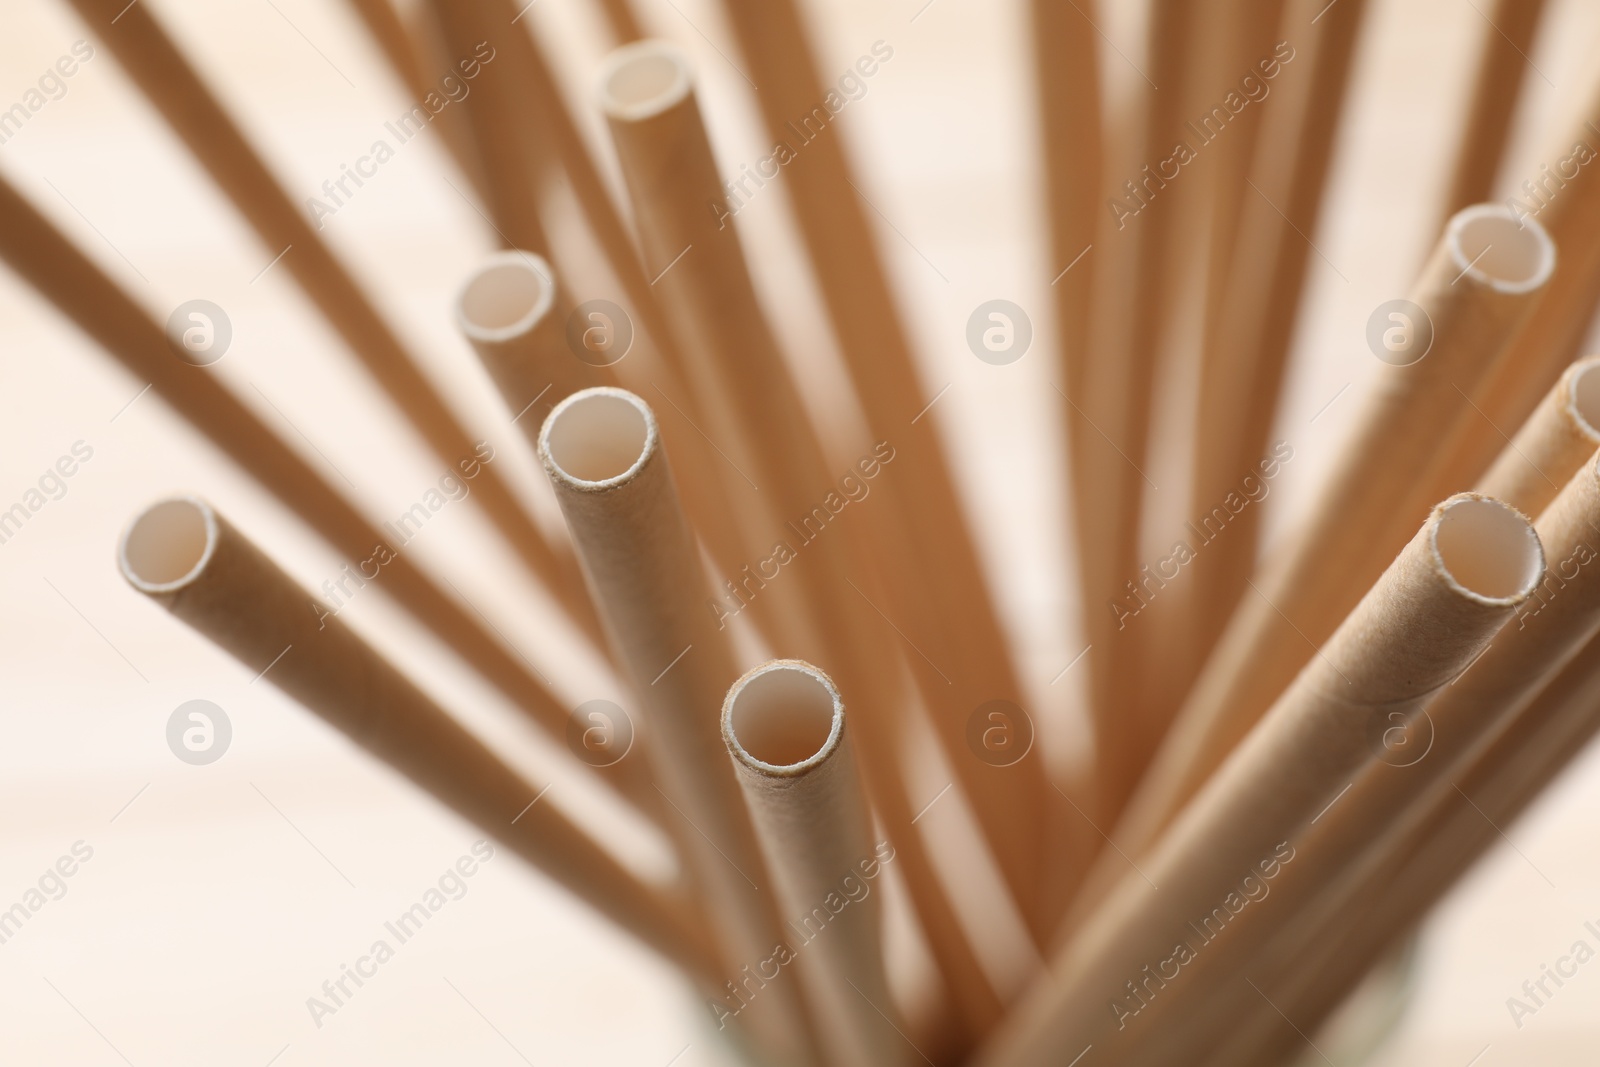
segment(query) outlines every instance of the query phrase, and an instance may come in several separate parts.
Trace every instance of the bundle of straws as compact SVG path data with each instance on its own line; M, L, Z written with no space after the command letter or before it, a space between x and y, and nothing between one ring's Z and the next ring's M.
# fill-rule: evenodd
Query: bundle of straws
M565 86L515 0L348 0L505 244L457 287L456 323L496 389L544 471L566 529L540 522L477 453L474 436L146 3L68 1L259 236L369 374L442 462L474 480L478 502L583 641L632 689L635 712L571 709L556 688L193 357L196 339L172 333L8 184L0 183L0 253L16 272L345 558L380 562L362 574L573 754L573 764L672 844L675 877L651 879L561 809L203 498L163 499L131 521L117 551L127 582L267 679L680 970L741 1058L767 1064L1278 1064L1289 1060L1600 727L1600 385L1600 360L1574 360L1600 294L1600 172L1591 166L1600 94L1549 158L1587 157L1539 178L1536 206L1484 203L1498 175L1542 2L1493 2L1434 250L1406 296L1376 311L1364 342L1383 363L1343 452L1298 524L1263 556L1256 493L1289 456L1270 439L1365 0L1150 0L1147 61L1160 80L1115 106L1102 98L1103 45L1089 0L1033 0L1031 26L1053 258L1059 392L1068 453L1089 750L1064 773L1034 736L1061 732L1061 714L1036 711L1019 677L849 159L832 121L847 99L822 77L797 0L725 0L725 14L775 148L746 178L781 182L845 369L824 419L801 385L808 355L775 335L752 280L734 199L750 192L719 175L689 62L672 44L643 38L628 0L597 4L617 47L588 86ZM1172 361L1193 372L1185 537L1157 564L1139 556L1157 523L1143 471ZM1000 363L1020 324L999 301L968 332ZM911 761L946 767L946 790L913 796ZM597 154L574 107L599 106L612 144ZM434 107L439 68L460 70L472 92ZM984 933L998 916L1022 934L1024 960ZM886 908L910 936L886 956ZM839 440L840 412L858 412L859 440ZM961 817L917 825L934 801Z

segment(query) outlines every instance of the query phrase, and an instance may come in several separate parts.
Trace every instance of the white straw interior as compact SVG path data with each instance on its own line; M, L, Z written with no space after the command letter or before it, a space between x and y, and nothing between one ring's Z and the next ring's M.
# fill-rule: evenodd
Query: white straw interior
M1569 393L1569 406L1580 426L1593 439L1600 440L1600 360L1581 364L1573 372Z
M137 518L124 536L121 554L122 567L126 576L139 588L167 587L181 582L199 571L212 551L217 530L207 509L198 500L178 498L156 503Z
M611 54L602 72L600 93L602 105L606 112L616 117L636 121L661 113L683 100L692 89L691 69L687 57L674 46L662 41L648 40L624 46Z
M514 251L495 255L469 278L458 299L457 309L461 327L473 339L496 340L526 332L548 312L554 302L554 286L548 265L540 258L529 253Z
M1528 521L1510 506L1489 498L1465 498L1447 505L1436 528L1434 542L1438 557L1451 578L1465 591L1487 600L1504 601L1518 599L1529 594L1541 577L1544 555Z
M829 753L837 737L842 711L831 683L816 669L793 660L762 668L741 680L730 694L725 714L726 730L731 740L752 760L778 770L795 770Z
M574 481L582 483L604 483L623 477L642 464L652 442L653 434L647 407L641 399L621 389L588 389L574 394L555 408L543 427L541 444L546 456L559 473Z
M1555 247L1542 227L1532 219L1519 219L1504 206L1483 204L1466 208L1452 217L1448 230L1451 252L1458 269L1495 288L1510 293L1525 292L1537 288L1548 279L1555 263Z

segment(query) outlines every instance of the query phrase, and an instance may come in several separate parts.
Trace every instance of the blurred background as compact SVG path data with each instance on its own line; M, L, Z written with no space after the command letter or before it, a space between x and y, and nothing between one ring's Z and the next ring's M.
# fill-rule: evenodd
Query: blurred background
M0 267L0 510L18 502L63 455L78 454L79 470L1 546L0 909L20 900L63 855L80 860L64 891L0 944L0 1061L80 1064L610 1063L683 1067L731 1063L703 1008L668 970L502 850L343 1007L317 1025L305 1005L482 836L121 582L113 557L118 532L143 505L173 491L205 495L312 590L337 577L344 561L21 282ZM807 1L810 30L825 70L844 71L881 41L893 54L837 120L858 171L969 510L1056 765L1069 770L1081 747L1075 621L1050 295L1051 278L1025 6L1012 0ZM379 521L405 512L443 474L252 232L65 3L35 0L8 8L0 41L0 109L20 100L80 40L94 52L0 147L0 170L161 321L183 301L211 300L231 321L232 343L212 372ZM1277 433L1296 450L1268 500L1268 546L1318 485L1377 366L1362 338L1372 308L1401 295L1429 246L1475 52L1493 28L1474 0L1374 0L1366 17L1306 292ZM1435 913L1424 934L1416 995L1379 1062L1411 1065L1588 1064L1600 1034L1600 968L1584 971L1520 1028L1504 1003L1600 919L1600 754L1588 753ZM413 102L346 6L305 0L134 0L149 6L220 95L296 199L313 197ZM403 146L320 231L368 287L505 475L552 526L560 523L529 451L450 318L459 283L498 242L433 128ZM641 868L666 862L658 844L570 772L518 714L373 588L342 613L579 818ZM629 699L553 622L548 604L469 497L440 511L416 540L414 551L546 675L567 702ZM750 199L736 217L764 301L841 464L859 452L851 418L826 402L842 373L814 284L806 277L781 178ZM1551 0L1533 51L1499 196L1533 174L1584 92L1600 35L1600 7L1582 0ZM692 54L719 162L726 177L770 153L719 6L706 0L639 0L644 27ZM535 0L522 16L543 38L596 151L611 160L593 84L609 41L592 0ZM1019 304L1035 328L1031 353L1006 367L975 360L963 337L971 310L996 297ZM1142 4L1116 1L1096 11L1111 105L1143 74ZM168 748L168 718L191 699L221 707L232 731L221 759L191 766Z

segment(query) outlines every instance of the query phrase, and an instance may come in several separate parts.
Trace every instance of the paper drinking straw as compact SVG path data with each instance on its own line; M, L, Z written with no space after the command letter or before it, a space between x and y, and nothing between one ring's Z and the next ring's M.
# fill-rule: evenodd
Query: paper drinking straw
M1100 217L1099 191L1107 135L1102 128L1098 33L1083 11L1048 0L1034 0L1029 4L1049 221L1051 262L1058 271L1051 284L1058 344L1056 365L1062 401L1061 414L1068 438L1069 474L1066 494L1074 527L1092 522L1096 511L1090 481L1076 472L1095 432L1073 398L1082 398L1090 351L1086 327L1094 289L1096 228ZM1041 919L1045 926L1057 926L1090 854L1098 846L1098 835L1075 813L1055 803L1052 817L1068 821L1069 830L1051 835L1061 844L1046 850ZM1080 529L1075 539L1077 572L1082 582L1099 568L1091 550L1097 542ZM1093 612L1105 610L1088 597L1079 597L1085 633L1094 626Z
M437 92L440 73L428 68L427 62L419 52L417 40L390 0L348 0L350 6L364 25L393 72L414 100L424 100L430 92ZM459 109L448 108L433 115L431 124L441 131L447 148L460 170L481 193L484 187L482 167L472 135ZM447 57L439 63L448 70L455 61Z
M1309 1030L1327 1017L1384 952L1399 941L1504 834L1542 792L1583 752L1600 728L1600 640L1592 639L1456 784L1459 789L1438 803L1427 824L1400 847L1389 849L1382 868L1364 879L1363 887L1349 896L1349 906L1320 926L1309 948L1296 947L1297 956L1287 959L1277 952L1266 964L1285 1011ZM1282 1045L1275 1027L1254 1020L1221 1050L1239 1057L1241 1049L1254 1049L1250 1059L1217 1059L1217 1063L1275 1063L1270 1054Z
M791 539L784 519L798 519L831 484L831 478L795 481L795 464L783 463L788 450L805 447L813 432L756 300L736 234L716 212L724 198L693 91L693 75L687 59L674 45L650 39L621 47L607 57L598 76L599 100L615 144L630 199L645 270L652 277L685 360L684 378L693 392L705 432L728 458L715 469L723 475L749 552L765 558L778 538ZM797 582L774 582L756 598L777 601L774 638L780 648L800 649L819 631L815 605Z
M1179 193L1199 200L1180 200L1176 208L1193 247L1184 258L1176 258L1171 269L1187 275L1194 291L1184 311L1197 320L1198 330L1184 329L1159 373L1169 380L1198 380L1205 357L1204 340L1214 334L1223 307L1245 199L1260 199L1248 180L1264 110L1295 106L1293 82L1301 72L1285 69L1274 53L1285 0L1227 0L1216 13L1207 13L1195 42L1205 81L1191 89L1184 112L1202 133L1189 132L1196 141L1211 137L1202 148L1209 162L1182 181ZM1137 628L1133 632L1138 719L1145 747L1140 759L1147 760L1179 709L1213 635L1193 633L1195 584L1186 580L1160 589L1160 598L1140 608ZM1192 512L1197 494L1190 483L1195 474L1192 464L1164 476L1175 485L1170 492ZM1249 100L1236 115L1228 108L1231 101ZM1260 106L1275 94L1280 94L1267 109ZM1233 115L1222 123L1218 115ZM1280 78L1290 85L1279 89ZM1122 604L1128 605L1124 586Z
M1600 446L1600 361L1598 357L1578 361L1566 371L1481 480L1475 490L1512 504L1529 515L1539 516L1581 466Z
M568 396L553 409L541 428L538 449L610 635L643 703L655 777L673 811L668 817L705 902L705 913L716 918L719 956L727 972L728 990L718 1020L736 1015L779 1049L794 1050L794 1062L811 1062L814 1039L807 1027L802 997L794 984L770 979L746 1002L738 993L744 967L758 968L787 937L778 918L775 895L720 735L717 712L736 672L728 642L705 605L707 586L691 530L682 515L653 412L639 397L618 388L593 388Z
M1195 430L1190 508L1199 524L1268 455L1271 426L1304 280L1315 253L1304 234L1314 234L1365 5L1340 2L1330 8L1316 0L1288 0L1271 54L1279 68L1268 106L1263 107L1229 266L1220 305L1206 322ZM1182 596L1190 616L1175 632L1188 637L1171 645L1162 671L1172 673L1171 691L1186 694L1242 596L1250 596L1247 583L1255 565L1260 508L1246 507L1228 525L1227 532L1195 559ZM1287 45L1288 65L1279 60L1276 41Z
M433 388L415 358L275 178L232 119L145 5L126 6L111 0L71 0L77 10L253 228L271 255L282 255L281 264L448 469L473 453L473 438ZM554 590L561 589L561 568L572 566L546 544L532 518L522 508L497 470L485 470L476 482L476 496L503 535L538 577Z
M658 286L682 343L709 435L739 459L739 471L730 471L730 492L752 525L750 541L769 556L774 542L796 543L795 531L838 483L756 297L694 93L693 71L685 55L668 43L651 40L617 49L602 67L600 96L627 184L647 270L658 276ZM774 635L778 649L839 662L851 686L888 682L881 665L891 652L884 639L896 636L878 621L880 656L863 655L862 628L850 618L875 611L842 577L865 583L864 566L848 566L849 558L870 559L890 590L893 616L928 617L938 605L926 595L927 576L910 565L898 539L881 540L870 557L838 542L860 540L864 530L882 531L887 518L882 502L866 503L870 516L843 515L843 530L799 547L803 581L771 581L755 595L773 601L778 625ZM1039 895L1040 827L1014 817L1018 810L1045 802L1048 789L1036 753L998 773L970 752L965 722L978 701L964 704L945 678L922 688L937 733L1010 884L1027 908ZM882 493L899 473L894 467L871 490ZM746 478L760 485L759 494L743 483Z
M427 575L396 545L214 378L177 358L163 329L8 184L0 178L0 213L8 222L0 231L0 255L29 283L128 370L134 380L147 382L175 411L347 559L356 569L380 559L376 580L418 623L434 634L555 739L565 738L569 714L530 667ZM659 806L639 764L624 760L600 772L609 783L629 794L648 816Z
M1121 1024L1136 1029L1137 983L1182 945L1192 957L1211 951L1207 930L1190 925L1238 895L1241 879L1257 876L1264 862L1286 863L1282 849L1361 769L1377 761L1370 729L1393 713L1413 715L1477 657L1531 594L1545 572L1539 539L1519 512L1495 501L1464 493L1439 505L1381 578L1205 788L1102 903L994 1036L976 1063L1008 1067L1063 1062L1093 1043L1104 1056L1117 1051Z
M449 63L476 58L481 62L469 94L456 106L466 118L479 159L487 203L498 237L508 247L549 254L548 236L540 214L540 192L549 177L548 160L539 152L534 140L542 135L540 116L527 103L532 91L526 53L533 48L524 25L510 21L516 14L515 5L494 0L432 0L425 6L438 37L438 53Z
M1470 99L1463 113L1459 143L1442 212L1445 218L1464 207L1488 199L1493 192L1516 108L1529 72L1528 57L1546 5L1544 0L1499 0L1485 9L1483 24L1478 30L1481 41Z
M702 977L713 973L695 916L680 903L640 882L549 803L538 804L539 790L515 773L340 620L316 609L315 601L239 531L203 500L180 496L151 505L132 522L119 543L118 563L129 584L208 638L356 742L665 957Z
M601 10L617 44L625 44L639 39L644 36L629 0L598 0Z
M1439 447L1451 460L1430 480L1433 493L1439 496L1475 483L1493 462L1508 435L1523 423L1574 358L1600 301L1600 181L1592 168L1576 165L1575 147L1582 144L1587 152L1600 152L1600 136L1593 132L1600 119L1600 61L1591 62L1585 76L1590 86L1576 121L1550 142L1541 159L1556 160L1554 171L1545 163L1537 175L1528 175L1515 202L1528 205L1518 209L1544 227L1562 253L1555 273L1511 346L1473 395L1480 417L1457 426ZM1560 170L1576 171L1564 178Z
M1479 205L1457 213L1409 297L1432 323L1431 348L1418 360L1384 367L1355 431L1307 518L1279 556L1268 562L1239 607L1168 736L1115 836L1122 850L1134 853L1143 848L1234 747L1345 615L1403 542L1400 523L1416 521L1426 505L1417 498L1439 439L1439 428L1474 417L1467 397L1488 368L1503 353L1555 266L1555 249L1536 221L1519 220L1502 205ZM1106 853L1100 861L1110 870L1116 857ZM1217 539L1218 545L1234 533L1227 527Z
M1109 825L1137 780L1148 744L1142 737L1137 712L1136 658L1138 647L1111 607L1126 593L1123 582L1137 579L1140 523L1145 492L1154 484L1146 473L1151 401L1159 330L1152 320L1164 314L1166 275L1163 246L1171 227L1170 193L1152 197L1166 183L1160 178L1138 177L1147 160L1166 159L1172 152L1171 132L1181 105L1187 67L1181 44L1188 31L1186 6L1164 2L1152 6L1149 27L1151 62L1159 77L1139 84L1130 130L1112 141L1107 151L1097 219L1094 284L1086 328L1088 349L1098 355L1086 363L1078 395L1066 397L1074 416L1090 426L1073 438L1074 516L1081 560L1080 577L1090 714L1094 727L1095 818ZM1125 188L1123 172L1136 175Z
M857 776L845 705L831 679L816 667L799 660L772 660L749 671L729 688L721 714L721 732L791 929L799 931L798 964L815 1004L828 1063L866 1067L907 1063L910 1049L898 1031L883 964L881 906L873 885L884 855L894 856L888 842L873 844L869 811Z
M1274 937L1289 944L1270 950L1278 958L1294 958L1308 931L1361 899L1356 893L1396 850L1416 848L1415 831L1439 810L1453 808L1459 795L1455 780L1467 772L1535 700L1546 681L1576 655L1600 629L1600 521L1600 474L1593 462L1582 464L1535 526L1549 560L1548 573L1534 595L1470 670L1441 691L1416 724L1398 717L1377 736L1390 742L1380 764L1353 781L1343 797L1294 841L1300 857L1273 882L1270 898L1230 922L1225 943L1207 954L1175 995L1162 997L1142 1031L1158 1038L1177 1057L1226 1029L1215 1024L1230 1013L1203 1002L1208 995L1215 1001L1237 989L1239 969L1258 957Z
M860 192L825 104L830 87L822 83L806 29L794 0L774 0L759 4L727 2L722 5L737 38L770 138L789 145L795 154L784 167L785 183L826 305L859 398L876 440L890 440L901 458L892 492L907 536L902 544L923 574L941 576L928 584L938 606L937 618L963 620L961 641L948 643L923 619L895 620L920 647L938 641L944 653L931 651L964 694L968 707L995 698L1015 699L1021 692L943 446L934 427L938 409L925 411L935 390L921 384ZM894 45L886 40L876 54L857 60L870 66L892 57Z

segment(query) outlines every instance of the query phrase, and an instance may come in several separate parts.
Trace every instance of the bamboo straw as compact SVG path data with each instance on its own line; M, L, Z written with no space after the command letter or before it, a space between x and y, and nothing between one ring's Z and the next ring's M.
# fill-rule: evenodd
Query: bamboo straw
M1575 362L1561 377L1479 483L1477 491L1512 504L1529 515L1540 515L1557 495L1559 490L1600 445L1600 357Z
M1550 561L1546 579L1518 615L1464 675L1443 689L1427 707L1420 726L1396 711L1374 721L1369 737L1385 748L1382 763L1351 781L1344 794L1292 840L1298 857L1273 880L1269 894L1228 921L1226 938L1206 951L1181 982L1163 990L1141 1014L1138 1031L1146 1043L1165 1051L1151 1062L1185 1063L1203 1042L1217 1039L1251 993L1240 986L1239 976L1276 936L1289 944L1271 951L1278 959L1299 957L1305 931L1352 902L1364 878L1402 846L1413 847L1412 832L1444 803L1454 805L1456 777L1474 763L1537 696L1544 682L1600 631L1600 568L1589 566L1600 554L1593 545L1600 526L1600 471L1584 463L1534 527Z
M282 256L284 267L444 464L451 468L474 450L471 436L434 390L416 361L359 285L274 178L259 155L145 5L124 5L112 0L71 0L81 17L96 30L122 66L259 235L263 245ZM478 482L478 497L489 516L537 576L559 595L562 571L573 563L546 543L497 470L486 470ZM583 606L569 603L565 606L582 619Z
M1093 1044L1105 1052L1120 1048L1119 1032L1140 1005L1136 985L1177 953L1179 966L1208 951L1213 934L1189 924L1240 895L1240 880L1267 871L1263 864L1287 865L1286 843L1375 757L1368 731L1373 719L1395 712L1410 716L1481 653L1543 577L1543 557L1537 536L1522 515L1500 503L1464 493L1441 504L1349 617L1153 850L1104 902L987 1046L977 1063L1010 1067L1061 1062Z
M682 903L639 881L549 803L535 804L541 794L495 756L367 643L324 609L230 523L197 497L178 497L156 503L141 513L123 534L118 547L119 568L129 584L230 653L249 670L261 669L269 681L571 892L669 960L704 978L714 972L695 916Z
M381 560L378 583L409 613L554 738L566 737L569 713L533 673L534 668L478 622L340 494L216 380L175 359L164 330L8 184L0 178L0 216L8 221L0 230L0 257L139 380L146 382L189 423L345 557L353 561ZM604 769L602 776L631 797L652 818L659 804L638 763L624 760Z
M601 73L601 97L631 196L647 270L656 273L713 438L732 451L763 491L741 498L741 509L756 525L755 544L793 543L795 530L807 531L801 549L818 553L829 566L804 584L773 580L752 593L778 602L780 648L836 661L860 659L862 628L847 619L873 609L840 579L850 552L835 551L837 535L810 534L813 510L836 486L815 431L757 300L721 186L693 88L693 73L685 55L666 42L644 41L613 52ZM1036 901L1039 888L1039 829L1014 816L1025 807L1047 802L1041 756L1032 752L1000 774L975 756L966 741L966 720L974 705L965 706L942 677L922 687L937 735L1018 899L1027 907ZM926 576L907 566L896 540L878 540L875 565L888 580L895 616L914 617L937 609L926 593ZM848 679L852 687L887 673L870 664L892 654L882 637L871 645L883 650ZM888 519L876 504L868 529L882 531ZM852 540L861 532L851 515L839 516ZM899 469L885 473L875 492L892 485Z
M1313 0L1288 0L1283 9L1281 36L1291 58L1274 91L1276 101L1263 109L1231 260L1220 307L1206 323L1197 413L1190 508L1202 516L1225 502L1232 491L1268 457L1268 439L1312 246L1306 235L1314 233L1343 106L1357 37L1366 12L1365 2L1328 4ZM1173 688L1187 693L1243 596L1256 563L1259 508L1245 507L1228 523L1227 536L1218 538L1193 562L1187 604L1193 614L1180 629L1190 640L1175 645L1165 669L1174 672ZM1272 59L1282 63L1275 46Z
M782 904L802 942L797 947L800 970L816 1006L828 1063L865 1066L906 1063L908 1047L898 1031L883 962L880 900L871 890L882 860L894 854L887 842L874 846L870 835L870 817L857 775L843 700L829 676L801 660L774 660L752 669L731 686L722 709L721 730Z
M735 671L731 651L703 604L707 588L692 534L682 514L653 411L636 396L621 389L595 387L564 398L543 422L538 448L610 634L643 702L656 776L665 797L690 831L680 829L688 864L707 899L705 913L718 917L719 951L737 1007L714 1000L713 1007L722 1023L736 1015L793 1063L814 1063L815 1036L807 1028L801 993L790 983L757 979L747 1004L736 983L742 968L759 967L783 941L773 890L719 733L717 711Z
M770 136L794 152L783 171L815 275L875 439L892 441L904 464L885 501L894 500L906 538L901 543L922 574L940 576L927 584L939 610L936 618L964 620L960 640L952 642L923 618L895 620L913 642L938 661L968 708L994 698L1016 699L1022 693L935 424L939 412L924 410L928 404L860 194L824 103L828 97L795 0L751 4L725 0L723 7L738 40ZM1038 917L1040 911L1023 898L1024 912Z
M1546 6L1545 0L1499 0L1482 13L1484 23L1471 97L1463 116L1459 144L1442 213L1446 217L1461 209L1490 197L1510 133L1512 121L1526 78L1532 44Z
M1409 297L1432 321L1431 349L1413 363L1385 366L1353 436L1309 515L1282 555L1269 563L1231 621L1115 835L1124 852L1141 850L1241 739L1353 605L1361 587L1373 578L1401 543L1401 524L1414 521L1424 506L1417 493L1428 485L1427 470L1442 427L1474 419L1467 397L1514 337L1555 265L1555 248L1536 222L1518 220L1502 206L1479 205L1456 214ZM1121 860L1109 855L1101 859L1108 871L1121 872Z

